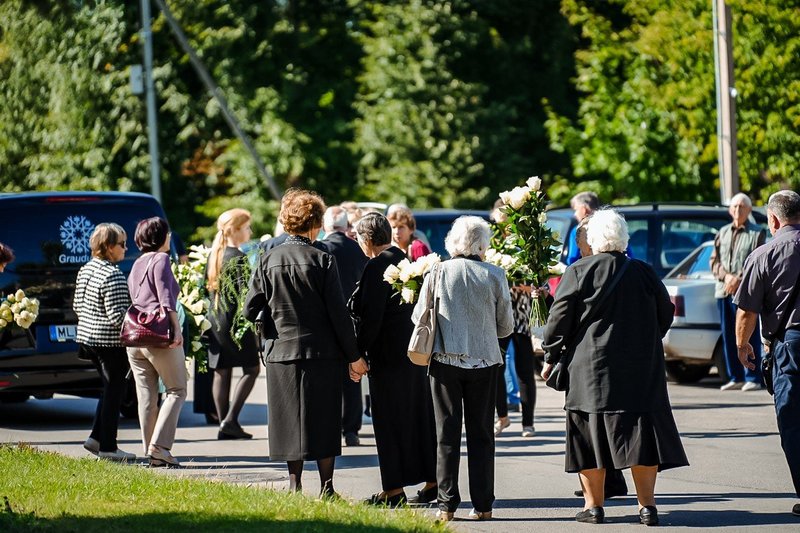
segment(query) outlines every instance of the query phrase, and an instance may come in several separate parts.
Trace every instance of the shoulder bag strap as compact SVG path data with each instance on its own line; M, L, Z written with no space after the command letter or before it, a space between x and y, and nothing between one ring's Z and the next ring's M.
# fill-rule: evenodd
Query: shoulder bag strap
M148 272L150 267L158 252L153 252L145 268L144 274L137 287L137 291L136 295L133 299L137 299L140 292L143 284L147 277Z
M430 294L429 308L431 309L431 329L434 336L434 343L438 330L438 313L439 289L441 273L440 264L438 262L432 266L430 274L432 275L430 287L431 287ZM444 340L441 336L443 352L444 350Z

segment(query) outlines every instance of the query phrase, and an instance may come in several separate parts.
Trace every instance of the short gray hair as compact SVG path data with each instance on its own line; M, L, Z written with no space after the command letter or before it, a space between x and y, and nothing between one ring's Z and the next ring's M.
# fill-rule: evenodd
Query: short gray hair
M358 240L369 244L373 246L381 246L391 243L392 233L392 229L390 224L386 217L379 213L372 212L366 214L356 223L355 228L356 235Z
M587 241L594 253L617 251L620 252L625 252L628 245L629 237L627 224L623 216L616 210L610 208L606 208L595 211L589 219L587 227Z
M792 190L781 190L771 195L766 208L773 213L781 223L792 223L800 219L800 195Z
M452 257L459 256L482 255L489 247L491 238L491 230L488 223L482 218L477 216L462 216L455 220L445 239L445 247L447 251Z
M349 227L348 216L348 212L343 208L339 206L331 206L325 212L323 218L323 226L326 232L329 232L333 230L345 230Z
M571 208L574 209L579 205L584 205L588 207L593 211L599 209L600 205L599 197L593 191L585 191L576 194L571 198L570 203Z
M742 192L736 194L731 198L730 203L732 206L736 201L741 201L746 207L752 208L752 201L748 195Z

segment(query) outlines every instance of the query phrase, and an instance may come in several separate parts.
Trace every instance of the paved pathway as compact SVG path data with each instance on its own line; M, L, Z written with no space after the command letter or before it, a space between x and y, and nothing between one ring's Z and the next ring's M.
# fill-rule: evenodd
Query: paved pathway
M692 466L663 472L657 483L657 499L664 531L732 528L742 531L800 531L800 518L790 516L791 506L797 502L780 448L771 400L765 392L718 391L718 384L710 380L697 386L669 385L675 416ZM465 456L462 465L463 503L452 526L459 531L588 531L592 526L574 522L574 514L581 509L582 501L571 494L578 486L577 477L563 473L564 424L563 397L539 382L535 438L522 439L519 415L512 413L512 425L497 441L496 492L495 521L474 523L464 519L469 509ZM284 465L267 461L265 382L262 376L242 416L243 426L257 437L251 441L217 441L215 428L205 424L202 416L193 413L189 402L182 414L174 452L188 468L166 472L170 475L200 477L284 490L288 484ZM33 400L22 405L0 405L0 442L24 441L68 455L86 456L81 446L91 424L95 401L64 396L51 400ZM337 460L336 487L344 496L359 500L380 489L376 452L369 419L365 419L361 448L343 448L343 456ZM606 506L607 524L615 529L639 527L634 497L611 499ZM120 447L140 454L138 425L124 420L120 432ZM303 480L307 492L312 495L316 486L316 472L308 471ZM626 473L629 485L633 489L630 474Z

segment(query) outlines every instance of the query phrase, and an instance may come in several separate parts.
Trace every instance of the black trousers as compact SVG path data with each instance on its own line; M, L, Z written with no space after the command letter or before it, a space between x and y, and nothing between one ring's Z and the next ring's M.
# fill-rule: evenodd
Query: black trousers
M535 357L530 336L512 332L510 336L499 340L505 364L505 353L513 340L515 350L514 359L514 369L518 378L520 398L522 409L522 426L533 426L533 416L536 400L536 386L534 362ZM499 417L508 416L508 408L504 367L500 367L497 377L496 409Z
M342 431L343 435L349 433L358 434L362 426L362 389L361 382L353 382L349 375L349 365L344 363L342 394Z
M125 388L125 378L129 368L128 358L124 347L103 347L80 345L81 353L90 359L97 369L102 381L103 389L97 405L94 421L90 437L98 441L100 451L107 452L113 452L118 449L117 438L121 404Z
M493 427L498 366L476 369L465 369L432 361L429 369L429 373L436 424L438 501L439 508L448 512L455 512L461 501L458 483L461 449L462 419L466 430L470 498L476 511L481 512L491 511L494 500L494 475L495 447Z

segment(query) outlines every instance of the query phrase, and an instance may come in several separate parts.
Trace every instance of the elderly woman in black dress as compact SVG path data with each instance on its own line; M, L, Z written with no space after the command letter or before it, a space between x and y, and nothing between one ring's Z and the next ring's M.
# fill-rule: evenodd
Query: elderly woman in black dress
M674 309L665 287L649 264L625 257L628 240L627 224L621 215L611 209L596 211L588 223L587 240L594 254L569 266L562 277L544 334L545 364L542 375L546 380L558 360L569 367L569 383L566 395L566 472L580 472L586 506L575 516L578 522L600 523L604 521L604 480L606 469L631 469L636 488L641 524L658 525L654 494L657 471L689 465L672 414L667 392L662 338L672 323ZM598 301L601 308L593 310Z
M383 490L369 498L365 503L395 507L407 502L403 487L426 482L424 486L412 500L413 503L427 503L436 499L437 490L435 464L436 445L431 396L425 368L411 363L407 356L408 343L413 329L411 318L414 306L403 302L400 297L382 277L389 265L396 265L406 258L405 252L391 244L392 229L386 217L377 213L368 213L356 225L357 240L365 254L370 258L349 304L351 313L356 324L359 352L368 360L370 368L369 383L373 422Z
M237 303L232 290L223 290L220 282L223 275L229 276L237 292L246 290L247 279L242 279L242 262L248 259L239 247L250 239L252 233L250 225L251 213L238 207L224 212L217 219L218 231L212 244L206 275L206 281L211 303L209 317L212 324L209 334L208 363L214 373L212 392L220 425L217 439L249 439L253 436L242 428L238 419L245 402L253 389L260 370L255 335L249 329L237 344L232 335ZM230 397L233 370L240 366L243 372L235 388L232 403Z
M255 268L245 303L244 316L251 321L262 319L266 345L270 459L287 461L291 489L300 490L304 460L316 460L319 472L322 497L334 496L333 475L336 455L341 455L342 361L347 359L353 372L362 375L367 371L366 362L359 355L353 328L344 302L334 256L313 247L312 242L320 230L325 209L323 201L316 193L298 189L291 189L283 196L279 218L288 236L284 243L263 254Z

